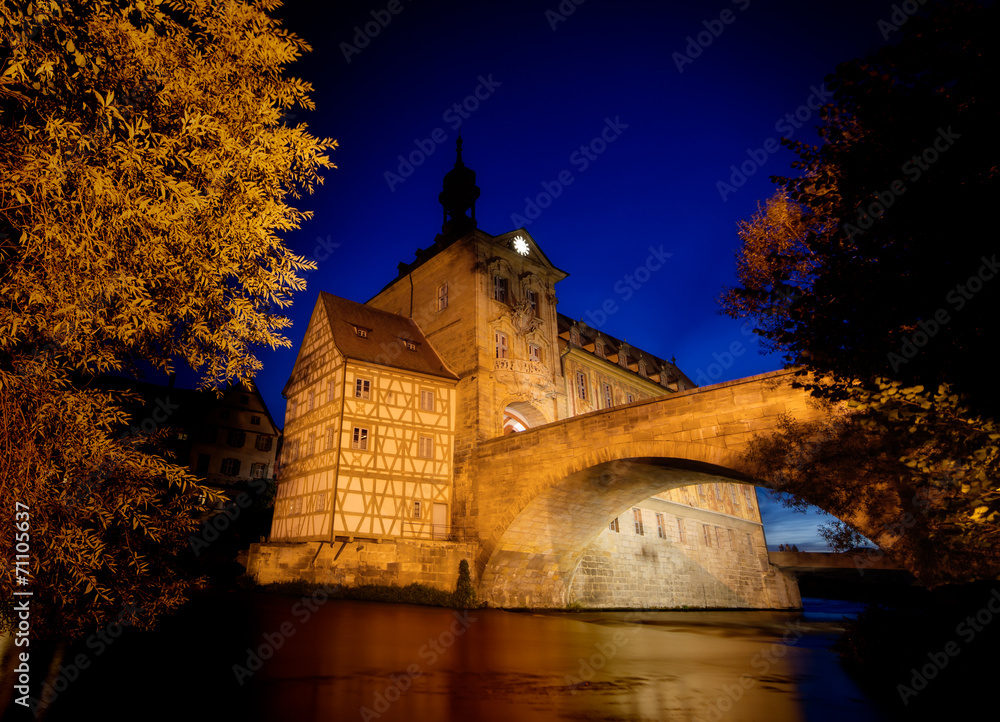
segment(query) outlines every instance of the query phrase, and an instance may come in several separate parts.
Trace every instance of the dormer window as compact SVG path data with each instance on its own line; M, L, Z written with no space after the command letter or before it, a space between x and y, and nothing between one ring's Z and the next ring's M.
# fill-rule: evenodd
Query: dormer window
M539 317L539 311L538 294L534 291L528 290L526 293L526 299L534 317Z
M358 337L367 339L369 336L370 329L354 325L355 332Z
M418 344L416 342L406 339L401 339L405 348L411 351L417 351Z

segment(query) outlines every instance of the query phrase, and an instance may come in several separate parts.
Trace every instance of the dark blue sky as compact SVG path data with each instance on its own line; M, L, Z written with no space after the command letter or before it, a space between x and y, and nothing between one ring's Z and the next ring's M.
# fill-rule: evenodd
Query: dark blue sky
M437 198L443 175L453 165L457 122L461 114L466 164L477 172L479 228L497 235L524 224L552 261L571 275L557 286L560 310L676 363L698 384L722 381L780 368L780 359L759 355L756 342L737 322L717 314L720 288L734 281L737 220L749 217L774 188L767 175L789 173L793 154L775 145L782 135L814 143L823 80L840 62L868 53L886 42L877 21L891 17L892 3L849 0L670 2L607 0L528 2L290 2L277 13L314 51L290 71L313 84L316 111L297 115L316 135L336 138L340 145L322 189L301 201L316 217L287 239L297 253L320 260L293 308L292 342L297 348L319 290L365 302L395 276L398 261L412 261L416 248L430 245L442 222ZM281 391L294 363L295 349L260 353L265 369L257 380L273 415L283 417ZM769 540L809 546L802 516L767 508ZM649 256L651 246L671 256L660 270L628 280ZM601 326L598 311L608 303L616 310ZM733 165L750 175L733 179ZM528 201L548 207L532 211Z

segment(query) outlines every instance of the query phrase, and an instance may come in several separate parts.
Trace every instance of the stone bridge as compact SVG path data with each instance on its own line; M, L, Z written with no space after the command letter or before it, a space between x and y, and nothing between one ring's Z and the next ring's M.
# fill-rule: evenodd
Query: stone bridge
M648 400L572 418L480 443L473 449L462 474L472 500L468 523L479 534L480 550L477 560L481 596L496 606L564 607L583 551L609 523L639 501L672 488L721 480L754 483L741 456L753 434L773 430L783 413L805 422L823 413L806 392L792 387L793 371L779 371L677 393L667 398ZM884 549L900 538L864 518L843 518Z

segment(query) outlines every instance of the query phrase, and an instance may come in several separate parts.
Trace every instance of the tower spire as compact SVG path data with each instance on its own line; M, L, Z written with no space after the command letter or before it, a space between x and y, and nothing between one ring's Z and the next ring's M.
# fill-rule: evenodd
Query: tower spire
M443 207L443 218L442 235L457 235L476 228L475 201L479 198L481 190L476 186L476 173L465 165L462 158L463 142L460 132L456 142L456 161L454 167L444 176L443 189L439 195L439 201ZM470 211L470 216L465 212Z

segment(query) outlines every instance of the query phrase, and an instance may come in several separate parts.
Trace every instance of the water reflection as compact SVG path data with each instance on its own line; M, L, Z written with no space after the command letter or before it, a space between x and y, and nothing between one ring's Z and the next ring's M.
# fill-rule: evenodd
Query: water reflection
M543 720L818 720L851 718L852 722L881 719L839 667L829 648L842 614L854 608L809 607L805 615L782 612L623 612L530 614L483 610L464 615L448 609L339 601L323 602L307 617L292 612L297 598L230 594L204 598L163 631L153 635L133 634L95 663L53 707L49 719L72 719L83 710L102 710L102 719L240 717L247 720L429 720L477 720L505 722Z

